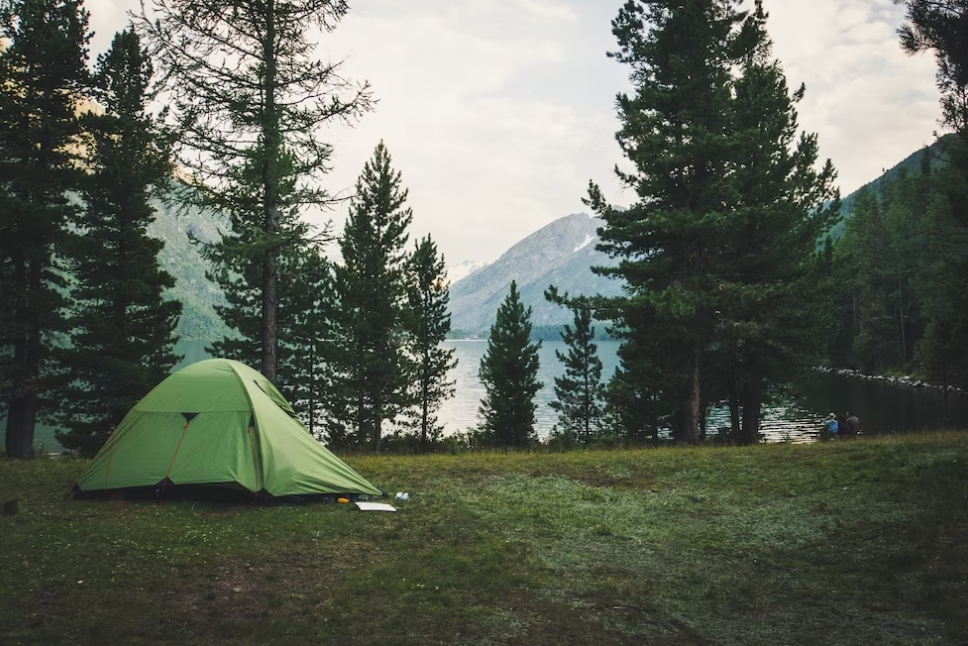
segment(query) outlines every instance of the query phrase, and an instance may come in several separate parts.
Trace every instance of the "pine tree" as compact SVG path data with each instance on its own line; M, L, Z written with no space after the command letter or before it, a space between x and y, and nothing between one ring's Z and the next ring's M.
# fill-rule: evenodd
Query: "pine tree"
M357 444L379 451L383 432L383 421L394 419L410 406L409 389L412 368L403 348L405 326L407 229L412 219L411 209L404 208L408 192L402 188L400 172L392 169L389 153L381 140L372 159L366 163L358 181L343 234L339 241L343 262L336 270L337 289L342 313L340 323L343 336L338 369L340 388L349 404L341 423L347 434L354 435Z
M729 377L731 394L742 403L742 440L747 443L757 442L761 410L773 385L789 382L803 367L815 365L823 347L820 337L823 321L820 311L825 305L815 275L817 246L839 217L839 201L833 183L836 174L829 160L817 171L818 144L816 134L799 134L795 106L805 93L803 85L791 96L779 62L771 58L771 44L764 29L767 16L758 0L743 26L746 51L732 86L729 179L734 191L732 209L721 228L721 250L711 268L718 285L707 301L715 306L714 341L720 349L706 363Z
M332 404L333 363L337 354L338 330L338 300L335 290L335 271L332 263L325 258L318 242L305 242L287 248L279 257L277 266L279 281L279 314L276 332L279 346L277 356L279 369L275 385L290 403L310 432L317 437L324 435L326 412ZM223 266L219 270L221 283L233 285L225 292L229 305L215 305L216 310L237 334L213 343L207 350L212 355L236 360L249 365L257 364L261 355L258 339L260 301L253 290L248 288L244 277L229 275Z
M296 257L293 269L284 268L282 275L287 276L281 292L280 359L280 374L285 391L280 388L300 416L309 432L319 439L324 435L325 420L333 404L334 388L334 365L337 355L338 332L336 325L338 314L334 267L318 248L310 246Z
M229 216L231 229L220 242L206 247L206 256L221 269L215 274L226 290L236 292L228 307L257 305L257 323L240 325L236 315L225 319L259 349L261 371L273 382L277 381L280 273L279 264L288 247L299 246L311 230L299 216L301 209L310 204L326 206L334 201L315 181L325 171L333 148L319 140L321 128L334 122L352 120L372 107L367 84L357 85L340 76L339 64L326 64L315 59L310 36L314 30L331 31L349 10L345 0L154 0L153 19L140 15L139 24L148 36L157 59L171 81L169 88L187 148L179 163L192 171L203 190L184 192L186 196Z
M963 0L894 0L907 7L908 22L898 30L902 45L910 54L930 50L935 53L938 66L936 78L941 95L942 123L953 135L943 139L943 160L947 164L939 174L938 185L947 203L944 207L945 213L932 217L938 225L934 230L941 235L932 245L939 251L937 261L931 272L934 298L926 310L926 331L920 352L930 374L946 383L968 387L968 355L965 351L965 333L968 329L968 200L968 45L968 4Z
M637 325L627 316L622 321L629 321L633 325L608 328L611 336L622 341L617 352L619 363L605 387L605 406L604 415L609 426L622 433L627 445L641 444L649 437L657 440L662 427L670 426L679 394L662 375L672 373L672 367L663 366L661 361L668 356L663 350L664 340L645 326Z
M602 363L597 354L597 346L594 342L595 328L591 325L592 311L590 300L583 296L570 301L569 306L573 313L573 327L566 324L561 333L562 340L568 347L567 356L556 349L556 357L565 367L564 376L554 378L554 388L556 399L548 404L559 414L559 432L584 444L590 443L601 427L603 411L601 402L604 390L601 383ZM553 300L554 293L546 292L546 298Z
M938 64L937 83L942 95L941 100L944 124L960 133L968 132L968 48L968 3L963 0L895 0L895 4L906 5L908 22L898 30L902 45L906 51L912 54L928 50L934 50Z
M0 293L4 294L0 320L0 381L7 411L6 452L12 458L32 457L34 431L51 370L52 350L65 330L63 262L70 234L67 226L79 209L67 194L78 187L82 174L77 157L80 127L76 112L89 83L87 70L88 16L80 0L3 0L0 4L0 38L6 47L0 51L0 214Z
M408 350L412 356L415 372L413 384L416 407L410 411L411 423L418 436L421 450L425 451L442 437L443 428L435 414L443 401L454 395L454 380L448 380L448 372L456 366L455 350L440 347L450 329L451 318L448 310L449 292L443 255L438 255L436 246L429 235L416 244L408 262L407 327L409 334Z
M629 296L613 301L615 327L633 332L631 324L660 329L668 342L659 348L641 346L638 365L654 371L640 379L655 382L659 365L669 368L662 376L669 401L662 413L670 417L677 441L696 442L700 420L702 350L714 333L715 307L709 297L716 291L715 262L736 195L727 177L729 171L731 112L731 70L752 47L746 14L737 12L737 0L626 1L612 25L620 50L608 55L631 67L630 78L635 88L633 95L619 94L616 101L622 126L616 137L625 156L636 168L629 173L616 169L619 179L640 197L627 211L608 206L598 187L591 183L587 202L604 220L599 248L618 260L617 266L595 270L624 280ZM654 348L660 355L648 357L644 353Z
M678 442L696 442L706 403L724 387L744 400L746 438L751 441L759 424L759 411L771 380L789 370L796 346L816 328L801 322L814 250L837 212L822 205L834 196L832 165L815 172L816 136L804 135L794 144L797 128L793 105L802 95L802 89L790 97L779 64L772 60L761 1L749 11L740 12L738 0L628 1L612 25L621 49L612 56L631 66L635 95L617 97L622 127L617 138L636 172L617 171L621 180L638 194L640 201L625 211L608 207L594 183L587 202L604 218L600 248L619 260L617 266L595 270L625 280L628 295L610 304L619 338L639 346L626 356L635 357L634 366L623 363L624 381L661 384L654 417L668 420ZM664 341L655 344L642 334L645 330Z
M519 448L527 446L536 439L534 427L535 396L543 384L536 379L539 366L538 351L542 342L530 343L532 307L525 309L518 292L516 282L512 280L508 295L498 310L495 324L490 328L487 349L480 362L479 375L486 392L479 411L483 417L482 428L495 446Z
M117 424L148 391L166 377L179 358L173 352L181 303L165 298L164 291L174 286L174 278L158 266L158 255L165 243L148 236L146 228L155 219L155 210L148 202L152 190L168 187L172 169L168 152L169 138L145 110L151 95L152 66L136 32L131 28L115 35L110 50L98 58L95 80L95 96L105 111L100 115L87 114L84 119L90 138L86 163L90 173L83 184L82 196L85 206L74 223L79 234L72 239L70 271L76 282L72 290L71 345L59 353L69 381L61 391L61 421L71 432L57 435L61 444L90 456L97 452Z
M958 215L956 205L961 196L968 194L968 182L955 164L949 164L932 173L930 185L932 190L926 205L924 218L927 242L924 252L923 279L917 284L920 309L923 314L924 333L916 342L916 358L930 380L945 387L945 419L948 415L948 386L968 388L968 231ZM958 143L945 141L942 149L946 154Z

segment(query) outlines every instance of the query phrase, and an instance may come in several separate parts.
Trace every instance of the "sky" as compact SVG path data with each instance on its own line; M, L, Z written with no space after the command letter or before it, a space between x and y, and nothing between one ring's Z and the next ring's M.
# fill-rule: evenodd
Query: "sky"
M329 192L349 194L378 142L383 139L409 193L408 205L412 208L411 241L431 234L450 267L465 260L492 261L519 240L560 217L589 210L582 204L590 179L599 184L612 204L629 205L635 195L619 186L612 169L623 160L613 135L619 126L614 107L616 93L629 91L628 68L605 56L617 48L610 24L624 0L350 0L350 12L333 32L322 36L316 51L321 60L343 60L343 75L371 83L377 107L352 126L329 127L325 138L334 145L333 168L322 180ZM895 31L903 21L903 9L888 0L765 0L769 32L791 88L806 84L806 97L797 105L801 130L818 133L821 162L829 157L837 170L840 190L845 196L934 139L940 117L933 56L926 54L910 57L901 50ZM127 11L138 8L137 0L86 0L94 33L92 56L106 49L114 32L127 25ZM345 204L330 212L306 215L317 225L330 219L337 234L348 214Z

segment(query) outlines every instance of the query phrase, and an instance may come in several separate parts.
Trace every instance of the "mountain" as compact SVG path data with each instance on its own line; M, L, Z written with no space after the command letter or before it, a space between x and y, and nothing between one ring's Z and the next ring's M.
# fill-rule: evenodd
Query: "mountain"
M467 260L446 269L448 278L452 284L464 278L474 272L488 265L486 261Z
M543 293L551 284L573 296L585 294L619 295L621 283L592 273L590 266L611 264L611 260L604 254L595 250L599 220L581 212L556 220L514 245L496 261L453 283L450 289L450 308L453 329L462 335L473 336L485 335L494 321L498 307L506 296L511 281L516 279L523 304L533 307L532 322L535 326L558 326L572 321L570 311L544 300Z
M215 340L223 338L229 331L215 312L213 305L225 303L224 295L216 284L208 280L205 275L210 268L209 262L202 257L198 246L190 241L192 237L204 242L215 242L220 236L220 230L227 224L211 212L191 207L181 207L169 204L164 200L155 200L152 205L157 209L156 218L148 227L148 233L151 237L162 240L165 245L159 255L159 264L177 279L175 287L168 292L169 297L182 302L183 309L177 330L179 337L186 340Z
M450 307L453 331L462 335L473 336L486 335L512 279L517 280L523 302L533 308L532 322L536 326L559 326L572 320L568 311L545 301L543 294L550 284L571 295L600 293L608 296L621 294L621 281L604 278L591 273L590 266L611 264L611 259L595 250L599 220L581 212L564 217L544 227L513 246L491 265L478 261L466 261L447 269L451 280ZM169 293L185 305L177 333L184 339L216 340L229 332L214 311L213 304L225 303L219 287L204 278L209 265L199 253L198 247L190 242L189 234L203 241L215 241L225 223L210 212L193 209L179 209L157 202L157 219L149 228L150 235L163 240L166 246L159 256L162 266L176 278L176 287ZM867 185L879 192L884 180L896 177L902 168L917 172L923 151L917 150ZM842 213L848 218L856 191L843 198ZM930 146L938 165L940 141ZM842 221L831 233L836 240L844 229Z

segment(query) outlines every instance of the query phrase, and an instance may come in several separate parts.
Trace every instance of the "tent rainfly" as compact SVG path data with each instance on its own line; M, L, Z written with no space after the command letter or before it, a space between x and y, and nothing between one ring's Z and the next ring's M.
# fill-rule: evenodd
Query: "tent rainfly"
M214 486L248 492L264 497L324 494L378 494L382 493L310 435L282 395L262 374L238 362L224 359L212 359L194 363L174 373L148 393L126 416L76 484L75 491L82 495L121 490L154 489L163 492L165 487Z

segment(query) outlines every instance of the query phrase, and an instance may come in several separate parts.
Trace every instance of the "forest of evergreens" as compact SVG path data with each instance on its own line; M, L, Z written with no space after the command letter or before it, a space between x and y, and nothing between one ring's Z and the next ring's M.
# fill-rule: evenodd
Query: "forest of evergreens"
M886 177L875 186L866 186L856 193L843 233L831 253L833 283L838 289L832 308L837 314L837 333L829 350L831 365L855 368L869 374L918 374L939 385L965 387L968 374L963 358L968 350L962 313L968 305L956 266L966 253L965 236L952 200L963 180L948 160L961 144L953 135L922 151L917 169L900 168L894 177Z
M319 185L333 148L318 136L331 121L351 122L373 108L369 86L342 77L337 65L323 64L313 56L308 30L333 28L348 10L344 2L301 0L272 4L156 3L150 18L142 13L88 69L89 16L81 1L13 0L2 3L0 74L4 80L0 106L0 198L3 202L1 283L6 306L0 314L0 366L8 457L32 456L34 427L46 420L67 429L57 437L64 446L90 456L100 448L131 407L167 375L180 358L174 354L181 303L169 296L175 280L157 263L163 242L146 234L158 203L219 218L220 238L196 241L225 300L214 307L230 333L210 346L213 353L259 367L297 407L309 431L335 446L379 449L387 420L404 420L395 429L422 447L440 438L436 409L452 389L446 374L453 358L438 346L450 329L443 261L429 235L408 248L406 192L382 142L363 171L349 204L350 220L339 239L343 262L331 263L320 249L334 237L328 229L313 231L301 217L307 205L347 208Z
M410 243L407 189L381 141L346 203L323 186L333 149L322 137L326 127L358 120L375 107L370 85L344 77L339 64L317 60L311 30L333 30L350 8L339 0L287 0L274 3L160 0L115 37L109 50L89 61L89 18L81 0L0 0L0 201L0 287L0 380L8 457L30 457L39 419L65 426L62 443L87 455L97 451L133 404L177 364L174 346L182 304L170 294L175 281L157 262L162 242L147 235L159 199L175 209L205 209L225 223L221 238L196 241L225 300L215 310L231 333L212 343L211 352L258 367L292 402L310 432L337 448L380 452L389 446L429 451L442 437L437 408L454 391L447 375L455 360L439 343L451 332L445 264L431 236ZM592 181L585 202L601 218L600 247L616 264L593 270L623 282L622 296L574 298L550 288L547 298L575 312L574 324L564 329L566 377L554 384L564 437L587 445L601 432L637 443L669 429L677 443L697 442L708 407L727 404L736 441L758 442L762 409L778 387L821 365L871 372L916 374L945 387L968 387L968 69L964 3L907 0L908 20L898 31L903 48L936 54L945 136L917 160L841 204L833 161L820 162L818 136L800 131L795 110L806 89L791 87L773 50L761 1L745 9L739 0L628 1L611 24L619 48L608 55L627 68L633 90L617 96L623 184L639 198L626 208L610 204ZM527 446L534 441L535 336L547 338L550 330L534 330L513 283L493 326L479 375L487 388L478 440L497 446ZM308 207L349 209L344 231L314 230L303 217ZM620 341L620 368L602 376L592 340L605 334ZM321 248L335 239L341 260L329 260Z

